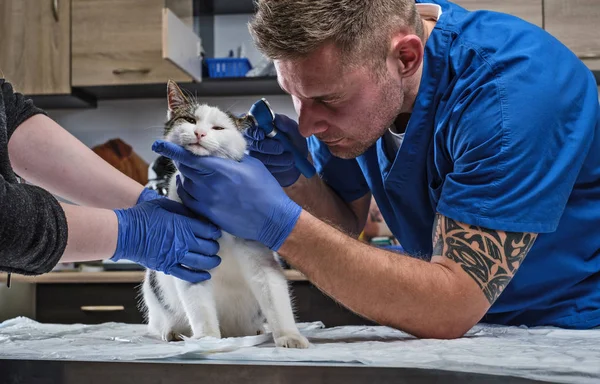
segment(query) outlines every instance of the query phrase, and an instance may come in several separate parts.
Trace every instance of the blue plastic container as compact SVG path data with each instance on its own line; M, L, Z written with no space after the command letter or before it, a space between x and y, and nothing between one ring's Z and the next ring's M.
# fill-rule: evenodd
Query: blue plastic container
M244 77L252 67L248 59L246 58L231 58L206 58L204 59L208 66L209 76L211 78L238 77Z

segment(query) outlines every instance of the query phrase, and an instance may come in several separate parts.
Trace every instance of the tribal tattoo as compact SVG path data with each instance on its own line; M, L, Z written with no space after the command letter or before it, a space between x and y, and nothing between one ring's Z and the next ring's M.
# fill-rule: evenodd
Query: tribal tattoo
M434 225L435 230L433 238L433 255L439 255L444 256L459 264L464 271L475 281L482 290L490 304L494 303L512 278L535 241L537 234L533 233L507 232L487 229L462 223L439 214L437 214Z

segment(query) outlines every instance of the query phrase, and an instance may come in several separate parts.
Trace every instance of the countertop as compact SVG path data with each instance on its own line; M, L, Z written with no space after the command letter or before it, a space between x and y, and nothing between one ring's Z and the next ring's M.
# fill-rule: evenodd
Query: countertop
M38 284L65 283L142 283L145 271L116 271L94 272L64 271L60 272L52 272L37 276L28 276L18 275L13 273L11 277L11 282L20 282ZM294 270L284 270L285 275L289 281L306 281L305 276L299 272ZM0 283L7 283L7 273L0 273Z

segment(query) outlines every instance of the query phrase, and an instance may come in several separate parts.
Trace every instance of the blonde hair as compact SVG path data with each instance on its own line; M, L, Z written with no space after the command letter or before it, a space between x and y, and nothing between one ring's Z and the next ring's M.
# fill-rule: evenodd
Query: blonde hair
M387 54L391 34L403 30L415 34L423 40L423 23L416 9L415 0L256 0L257 12L248 27L258 49L270 59L296 59L301 58L315 51L327 43L333 43L340 51L344 58L344 62L349 64L368 61L381 62Z

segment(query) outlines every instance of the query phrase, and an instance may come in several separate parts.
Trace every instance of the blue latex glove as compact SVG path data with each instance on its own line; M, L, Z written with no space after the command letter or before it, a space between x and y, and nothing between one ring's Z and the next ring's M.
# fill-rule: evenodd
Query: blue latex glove
M177 180L177 191L184 205L196 213L206 218L227 232L239 237L260 242L276 252L294 228L302 209L287 196L281 187L260 161L246 155L240 162L214 157L202 157L196 156L182 147L166 141L156 141L152 147L155 152L172 159L183 177Z
M220 247L216 241L221 235L220 229L211 224L192 217L192 213L181 204L168 199L156 199L138 204L130 208L114 210L118 219L118 237L116 250L111 260L115 261L126 259L142 265L147 268L165 273L190 282L195 283L209 279L210 275L207 271L219 265L222 260L216 255Z
M282 187L286 187L295 183L298 179L300 175L300 171L296 168L294 158L291 152L285 150L283 146L276 140L272 138L266 137L264 131L255 127L251 127L245 131L245 137L248 144L249 155L261 161L273 175ZM284 115L275 114L275 124L278 130L286 134L293 144L300 152L304 157L308 157L308 151L307 140L298 132L298 125L295 121Z
M161 198L165 198L165 196L161 195L157 192L148 188L144 188L139 196L136 204L142 203L143 202Z

